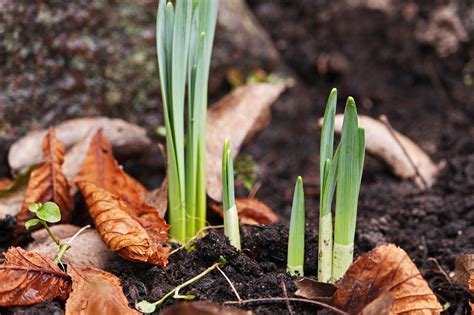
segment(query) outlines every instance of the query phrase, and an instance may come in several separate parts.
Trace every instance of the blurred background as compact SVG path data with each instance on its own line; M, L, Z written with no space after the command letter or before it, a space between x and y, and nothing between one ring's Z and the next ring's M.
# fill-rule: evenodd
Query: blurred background
M470 0L413 0L409 1L387 0L226 0L221 1L211 70L210 95L211 103L250 77L264 82L270 74L290 79L294 84L273 107L273 122L244 151L257 161L259 168L258 178L263 184L261 193L273 207L284 206L287 213L293 179L300 174L305 176L308 195L318 194L318 129L315 121L322 115L326 99L331 87L338 87L340 99L350 95L354 96L362 113L375 117L385 113L394 127L411 137L436 159L441 160L452 147L473 148L474 86L474 3ZM27 130L47 127L68 118L95 115L119 117L146 127L151 135L158 139L154 131L162 122L155 44L155 16L157 1L55 0L40 1L2 0L0 6L0 133L1 174L7 174L5 158L8 145ZM386 171L386 166L369 159L365 181L376 181L377 171ZM162 162L152 155L140 161L141 168L162 170ZM135 175L152 186L157 184L153 179L136 168ZM309 205L317 207L316 197Z

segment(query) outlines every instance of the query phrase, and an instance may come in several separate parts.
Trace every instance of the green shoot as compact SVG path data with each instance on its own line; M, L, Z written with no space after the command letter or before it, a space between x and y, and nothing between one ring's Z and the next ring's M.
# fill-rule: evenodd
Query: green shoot
M304 276L304 265L305 231L305 215L304 194L303 181L301 177L298 177L295 187L293 199L289 234L288 247L287 269L290 274L294 276Z
M318 265L318 281L323 282L329 282L332 275L332 254L333 244L332 221L332 214L331 210L333 197L336 183L337 157L333 157L334 135L334 126L337 98L337 90L333 88L328 99L323 119L323 124L321 133L320 152L320 205L319 228Z
M157 16L157 51L166 135L169 211L170 234L181 243L195 234L206 222L205 151L205 134L207 99L207 90L211 52L217 15L217 0L198 1L188 0L177 0L175 9L172 3L165 0L160 0ZM187 137L185 141L185 99L186 81L188 81L188 116ZM185 142L187 146L185 151Z
M239 221L237 209L235 202L234 183L234 177L232 157L229 147L229 142L227 138L224 144L222 160L222 190L224 214L224 234L228 237L231 244L235 247L240 250L241 248L240 240Z
M26 229L29 229L34 226L40 223L42 224L51 238L58 246L58 252L54 260L55 264L61 263L61 258L63 257L67 250L71 248L70 243L82 232L91 226L88 225L82 228L76 233L70 239L67 243L62 243L54 234L49 227L47 223L58 223L61 219L61 213L59 208L57 204L53 202L47 202L43 204L41 203L33 203L28 206L28 211L35 213L36 217L25 222Z
M235 167L235 171L238 178L242 183L247 190L250 191L254 184L257 177L258 165L251 155L245 154L238 156L236 160Z
M167 298L173 295L173 297L177 299L181 299L190 300L196 297L193 295L183 295L179 294L179 290L183 289L185 287L197 281L205 276L215 269L216 269L225 265L226 261L222 256L219 262L215 263L211 266L199 274L174 288L166 294L159 300L155 302L149 302L145 300L139 301L141 302L136 303L135 308L141 312L147 314L155 312L156 308L161 306L165 302Z
M347 101L344 116L341 139L338 150L339 151L337 175L336 208L334 237L333 260L332 280L335 281L339 280L347 270L353 259L354 240L357 214L358 198L362 176L362 172L365 154L365 133L364 129L358 126L357 112L353 98L349 97Z

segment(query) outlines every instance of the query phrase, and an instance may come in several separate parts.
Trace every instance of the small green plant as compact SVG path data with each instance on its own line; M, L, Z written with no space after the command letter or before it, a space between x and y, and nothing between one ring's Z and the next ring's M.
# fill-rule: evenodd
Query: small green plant
M227 138L224 143L222 161L222 190L224 214L224 234L229 238L231 245L240 250L241 248L240 240L239 221L237 209L235 202L234 183L234 177L232 157L229 147L229 141Z
M287 269L290 274L294 276L304 276L304 265L305 233L305 213L304 194L303 181L301 177L298 177L295 185L292 208L291 215L289 235L288 246Z
M206 176L205 137L208 80L211 54L217 15L218 0L176 0L176 9L171 2L160 0L157 16L157 51L166 134L169 211L170 233L177 241L183 243L204 226L206 221L206 191L205 180ZM187 133L185 142L185 102L186 80L187 84L188 108Z
M349 97L346 103L341 139L338 148L333 153L334 133L334 125L337 96L337 91L333 89L329 97L323 120L320 149L320 179L321 183L320 200L319 250L318 280L322 282L334 282L341 278L347 270L353 259L353 253L358 201L365 154L365 130L358 126L357 112L354 99ZM332 231L332 217L331 208L335 190L336 190L336 201L334 237Z
M47 223L58 223L61 219L61 213L59 208L57 204L53 202L45 202L44 204L40 203L33 203L28 206L28 210L35 213L36 217L25 222L25 228L28 229L38 224L42 224L51 238L58 246L58 252L54 260L55 264L61 263L61 259L64 255L71 247L70 243L76 238L81 232L90 227L89 225L82 228L66 243L62 243L54 234L49 227Z
M257 177L258 165L251 155L245 154L238 156L236 160L235 167L235 171L238 178L243 184L246 189L250 191L252 188Z
M136 303L135 308L141 312L147 314L155 312L156 308L161 306L166 300L168 298L172 295L176 299L180 299L191 300L195 298L195 295L183 295L179 294L179 290L180 290L189 285L202 278L209 273L214 270L224 266L228 262L222 255L219 259L219 262L215 263L211 266L199 274L192 278L179 285L170 291L166 294L159 300L155 302L149 302L145 300L139 301L141 302Z

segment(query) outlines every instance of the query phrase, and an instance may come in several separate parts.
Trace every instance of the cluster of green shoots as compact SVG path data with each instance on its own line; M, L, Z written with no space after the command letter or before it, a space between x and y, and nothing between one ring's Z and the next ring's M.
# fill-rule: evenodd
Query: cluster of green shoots
M318 281L323 282L334 282L341 278L347 270L353 259L354 241L359 193L365 154L365 132L363 128L359 127L355 102L351 96L347 99L340 143L334 153L334 128L337 97L337 91L333 88L328 100L323 120L320 147L320 207L318 260ZM288 271L294 275L303 275L304 259L304 239L305 217L303 184L301 178L298 178L294 195L290 227L288 250ZM336 197L334 233L333 234L332 205L335 191Z
M57 204L53 202L45 202L44 204L40 203L33 203L28 206L28 211L35 213L36 217L25 222L25 228L28 229L39 224L43 225L43 226L51 238L58 247L58 251L54 260L55 264L61 263L61 259L64 255L71 247L71 242L82 232L91 226L88 225L82 228L70 238L68 242L66 243L61 242L54 234L48 225L48 223L58 223L61 219L61 213L59 208Z
M205 183L206 173L205 138L208 80L211 54L217 15L218 0L178 0L174 8L172 3L165 0L160 0L157 16L157 51L166 134L169 213L170 233L173 238L182 243L191 238L206 225L206 187ZM187 127L185 136L185 108L186 88L187 86Z

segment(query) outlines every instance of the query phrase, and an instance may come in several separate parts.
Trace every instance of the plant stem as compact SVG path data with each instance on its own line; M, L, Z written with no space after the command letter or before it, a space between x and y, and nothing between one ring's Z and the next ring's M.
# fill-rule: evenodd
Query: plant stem
M226 139L224 144L222 160L222 190L224 213L224 234L228 237L231 244L235 247L240 250L241 248L240 240L239 221L237 208L235 203L234 182L234 177L232 157L230 152L228 139Z
M289 273L294 276L304 276L304 265L305 231L305 213L304 196L303 181L301 177L298 177L295 187L293 201L290 224L288 247L287 268Z
M344 276L345 273L351 264L353 260L354 243L348 244L340 244L335 241L333 251L333 264L332 277L331 282L335 282Z
M332 213L330 212L324 216L320 217L319 226L318 253L318 281L326 283L330 282L332 275L332 264L333 238Z
M58 239L52 232L46 222L42 220L40 220L40 221L46 230L49 235L52 239L58 246L60 245L60 241Z
M161 306L165 302L167 298L174 294L174 298L192 299L195 296L191 295L180 295L179 290L191 284L200 279L209 273L213 270L221 266L221 262L217 262L205 270L201 273L181 284L176 287L163 296L161 299L153 303L148 302L144 300L136 304L136 308L140 311L147 313L154 312L155 308Z
M56 256L53 261L57 264L59 263L66 252L68 250L71 248L71 245L70 245L78 235L79 235L85 230L91 227L89 226L91 225L86 225L79 230L71 237L67 243L62 243L58 244L59 246L58 252Z

